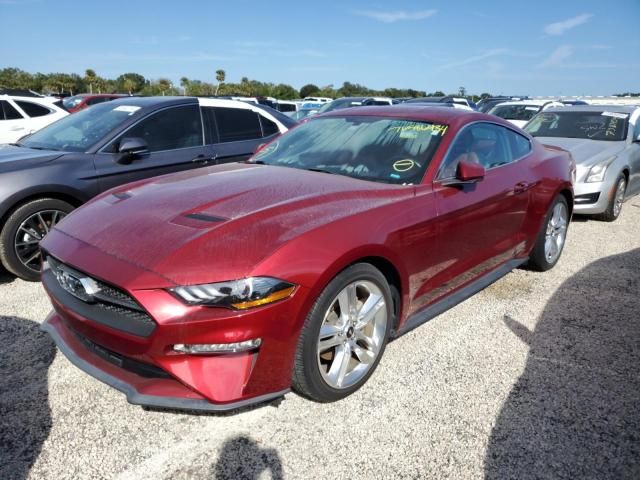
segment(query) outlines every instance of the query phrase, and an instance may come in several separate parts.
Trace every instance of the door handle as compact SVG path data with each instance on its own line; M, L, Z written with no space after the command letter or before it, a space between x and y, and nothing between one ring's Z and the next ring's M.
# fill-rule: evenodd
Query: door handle
M513 192L516 194L520 194L526 192L531 186L529 183L525 182L520 182L515 185Z
M210 159L210 158L204 155L205 154L202 154L198 155L191 160L192 163L205 164L207 164Z

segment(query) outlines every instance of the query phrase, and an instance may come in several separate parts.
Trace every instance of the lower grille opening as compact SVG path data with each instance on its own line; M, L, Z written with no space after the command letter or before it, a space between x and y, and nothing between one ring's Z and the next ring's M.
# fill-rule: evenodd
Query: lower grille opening
M172 376L160 368L153 365L135 360L112 351L93 342L77 332L74 332L78 338L89 350L97 355L104 360L110 363L126 370L130 372L146 378L173 378Z
M574 200L575 205L576 204L591 204L595 203L599 200L600 192L596 192L594 193L579 195L577 195Z

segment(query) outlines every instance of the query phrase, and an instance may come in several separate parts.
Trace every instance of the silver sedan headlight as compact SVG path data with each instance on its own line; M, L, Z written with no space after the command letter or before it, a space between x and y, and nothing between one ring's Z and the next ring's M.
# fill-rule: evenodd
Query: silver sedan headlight
M606 171L610 164L614 161L616 157L615 156L593 166L590 170L586 178L585 183L593 183L600 182L604 181Z

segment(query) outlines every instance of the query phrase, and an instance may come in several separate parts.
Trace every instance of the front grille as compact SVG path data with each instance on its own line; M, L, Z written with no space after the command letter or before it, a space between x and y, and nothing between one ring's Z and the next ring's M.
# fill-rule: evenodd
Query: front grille
M136 300L125 292L100 280L94 278L59 261L48 254L46 257L50 275L44 274L42 279L46 286L52 286L55 290L64 292L67 299L64 303L79 314L97 322L125 332L140 336L149 336L157 326L152 318ZM61 295L55 295L62 301Z
M104 360L112 364L131 372L146 378L172 378L170 374L160 368L153 365L138 361L115 352L97 344L77 332L74 332L79 340L91 351Z

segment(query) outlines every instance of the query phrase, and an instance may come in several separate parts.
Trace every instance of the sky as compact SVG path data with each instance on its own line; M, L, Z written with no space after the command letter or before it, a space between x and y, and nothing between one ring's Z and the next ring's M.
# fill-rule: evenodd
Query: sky
M452 93L464 86L468 93L527 95L607 95L628 91L640 92L640 0L542 0L523 2L514 0L456 1L403 0L392 2L351 0L299 1L193 1L167 2L140 0L119 1L0 0L0 67L17 67L27 71L79 73L90 67L106 78L133 71L152 79L166 77L178 84L181 76L215 83L215 70L223 68L229 82L238 82L243 77L274 83L288 83L298 88L307 83L340 86L345 80L377 89L392 87Z

